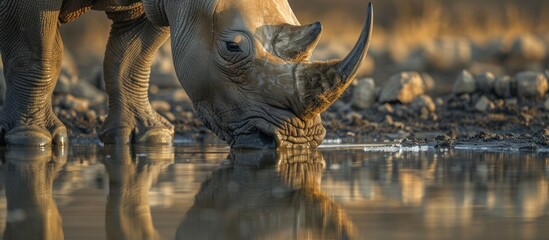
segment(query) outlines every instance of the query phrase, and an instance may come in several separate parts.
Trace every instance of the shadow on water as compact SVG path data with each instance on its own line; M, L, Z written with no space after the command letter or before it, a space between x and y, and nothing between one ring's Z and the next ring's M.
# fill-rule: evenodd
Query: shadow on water
M405 239L537 239L547 237L549 220L549 158L547 154L526 154L471 152L419 152L377 153L345 149L314 151L229 151L223 148L180 147L109 147L88 146L65 149L0 148L2 182L0 189L6 196L0 195L0 231L5 239L140 239Z

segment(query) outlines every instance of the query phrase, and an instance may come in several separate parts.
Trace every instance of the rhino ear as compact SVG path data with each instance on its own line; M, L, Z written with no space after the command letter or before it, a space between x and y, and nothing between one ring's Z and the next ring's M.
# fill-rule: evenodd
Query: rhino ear
M165 9L165 0L143 0L143 5L147 18L154 24L158 26L169 26L169 23Z
M275 53L280 57L286 59L298 61L306 60L310 57L320 38L322 27L318 21L312 24L302 26L284 25L274 40L273 45Z

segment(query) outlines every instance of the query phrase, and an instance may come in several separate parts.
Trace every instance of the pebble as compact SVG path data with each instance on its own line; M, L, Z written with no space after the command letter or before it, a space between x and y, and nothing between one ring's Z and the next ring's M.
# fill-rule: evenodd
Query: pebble
M427 73L423 73L425 72L421 73L421 78L423 81L425 92L426 92L430 91L434 89L436 85L436 83L432 76Z
M513 108L518 106L518 102L517 98L509 98L511 99L506 99L505 102L505 107L509 108Z
M61 101L61 106L66 109L69 110L73 110L79 112L84 112L88 110L89 108L89 101L86 99L78 98L73 96L69 94L69 95L64 96Z
M475 75L475 76L477 87L477 91L480 91L484 93L490 93L494 90L494 86L496 81L496 77L490 72L486 72Z
M463 70L459 76L458 77L453 87L453 91L455 95L464 94L468 94L473 93L476 91L477 85L475 80L473 76L467 70Z
M380 95L380 102L385 103L398 101L405 104L411 102L415 98L423 94L424 92L424 85L420 75L416 72L403 72L398 74L394 75L390 78L388 83L383 88Z
M469 40L462 38L441 38L434 41L425 44L424 48L424 52L427 64L430 67L432 67L438 70L446 70L453 69L457 67L467 66L472 60L472 46Z
M157 95L158 94L160 90L158 86L154 84L151 84L149 87L149 91L148 89L149 94L153 95Z
M511 50L512 57L524 61L538 62L541 61L545 58L546 50L545 44L542 40L535 36L530 34L524 34L516 38L512 45Z
M170 112L171 108L171 106L168 102L161 100L153 100L155 101L151 101L151 105L154 110L161 113L166 112Z
M443 106L445 102L442 98L438 97L435 99L435 102L438 107L439 106Z
M484 112L492 110L495 108L495 104L489 99L485 96L482 96L475 105L475 109L481 112Z
M106 102L107 101L107 97L105 92L100 90L96 87L90 83L86 81L78 81L74 86L73 84L72 92L70 93L77 97L82 98L88 99L92 105L101 104Z
M163 116L169 121L173 123L176 119L174 114L170 112L161 112L160 114Z
M78 82L78 80L77 76L71 75L71 73L62 68L54 89L54 94L71 94L73 86Z
M414 100L411 105L414 110L428 109L428 112L435 112L436 108L436 106L434 102L431 97L426 95L421 95L423 96L420 96L415 99Z
M92 110L88 110L85 114L85 118L89 121L91 121L95 122L97 119L97 115L96 111Z
M503 76L497 78L494 84L494 91L496 95L503 98L507 98L511 97L513 92L517 92L512 90L512 86L516 84L512 84L512 79L508 76Z
M191 101L189 97L185 91L180 87L178 87L178 89L174 91L173 92L171 96L172 101L181 102L186 102L190 103Z
M517 91L518 97L527 98L543 97L549 88L549 85L546 78L543 74L535 72L523 72L518 74L516 78L517 80Z
M362 110L371 107L375 103L376 99L376 89L374 80L370 78L366 78L358 80L358 84L354 89L351 101L351 105L355 108Z
M391 104L387 103L385 104L383 104L378 107L378 111L385 113L393 113L394 111L394 109Z
M392 125L394 122L393 118L391 117L393 116L387 115L385 117L385 122Z
M358 122L358 121L363 119L363 115L355 111L350 111L352 112L347 113L344 118L349 121L352 122Z

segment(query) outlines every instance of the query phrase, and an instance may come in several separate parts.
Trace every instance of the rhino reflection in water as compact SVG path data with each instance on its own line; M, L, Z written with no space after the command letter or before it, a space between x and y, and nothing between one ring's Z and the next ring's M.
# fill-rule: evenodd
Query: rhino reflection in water
M176 239L289 239L301 236L316 236L315 239L330 238L348 239L353 237L354 230L351 222L342 209L320 190L320 184L324 163L320 152L303 151L297 152L252 151L250 152L232 152L229 157L230 164L224 164L205 181L196 197L195 202L184 218L177 232ZM109 176L109 192L107 204L106 223L107 235L109 239L159 239L155 230L148 202L148 191L163 169L174 157L173 150L155 151L140 157L132 152L128 146L124 148L109 148L107 154L111 157L104 162Z
M25 149L11 148L5 155L6 168L5 177L7 205L7 215L6 226L4 234L4 239L47 239L56 240L64 238L62 227L62 220L55 202L52 196L52 192L53 182L59 171L64 165L67 159L66 153L61 149L54 154L51 149Z
M147 149L142 147L132 148L125 146L123 147L105 147L106 155L111 157L103 161L109 177L109 191L106 210L106 226L107 238L112 240L125 239L139 240L142 239L161 239L154 228L149 203L149 191L152 185L157 179L159 175L169 164L173 163L174 157L173 148L163 148ZM137 156L136 152L145 153Z
M203 183L195 199L195 203L187 213L177 232L177 239L299 239L303 238L312 239L352 239L354 235L353 225L345 212L325 194L321 191L320 186L324 165L324 161L320 152L303 151L287 152L264 151L260 152L231 152L228 163L215 171L209 179Z

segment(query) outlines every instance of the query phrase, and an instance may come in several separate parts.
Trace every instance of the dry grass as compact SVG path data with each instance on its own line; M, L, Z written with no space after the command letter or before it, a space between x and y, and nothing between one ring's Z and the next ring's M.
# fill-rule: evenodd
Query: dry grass
M549 34L549 2L537 0L414 0L373 0L376 11L375 22L376 26L374 43L374 47L383 47L384 43L401 44L411 47L442 36L463 37L482 43L494 38L508 37L528 33L545 36ZM292 0L291 3L299 18L304 22L309 22L320 19L325 26L324 41L352 43L357 36L364 17L367 1L357 0L342 0L338 1L324 0Z

